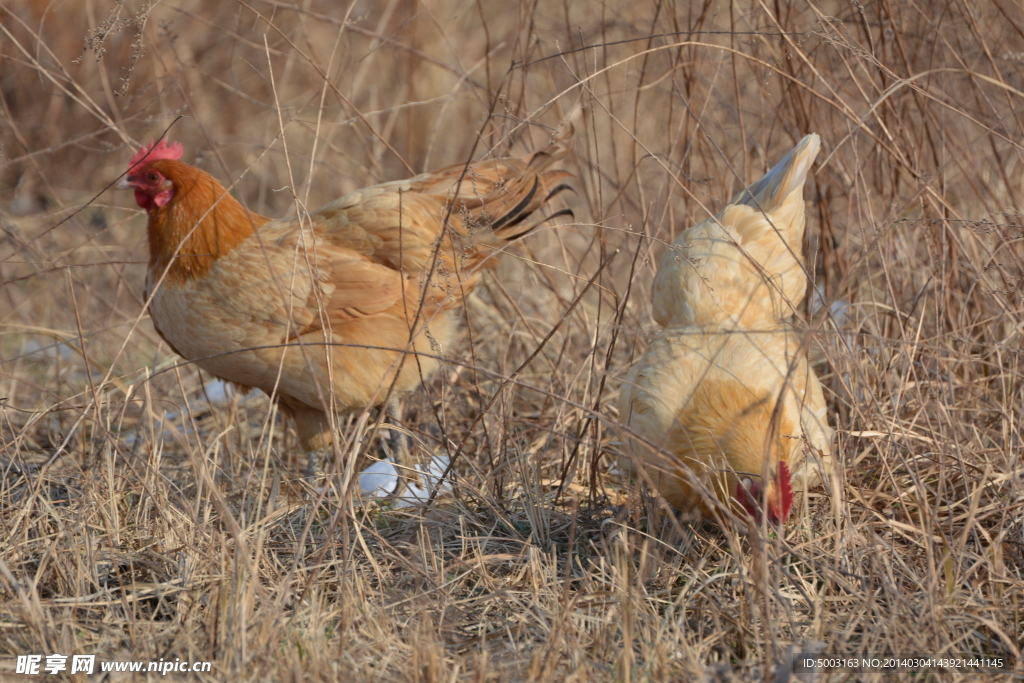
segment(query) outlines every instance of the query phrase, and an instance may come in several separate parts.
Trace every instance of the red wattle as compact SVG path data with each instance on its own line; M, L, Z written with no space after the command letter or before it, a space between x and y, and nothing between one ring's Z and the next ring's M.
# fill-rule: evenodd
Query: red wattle
M135 200L138 206L148 211L154 206L152 198L144 191L140 189L135 189L134 194Z

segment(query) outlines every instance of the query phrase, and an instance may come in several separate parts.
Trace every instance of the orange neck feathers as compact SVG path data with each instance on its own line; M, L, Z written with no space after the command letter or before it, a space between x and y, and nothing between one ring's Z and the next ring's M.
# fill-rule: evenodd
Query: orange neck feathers
M231 196L217 180L207 173L182 162L171 159L160 159L149 164L148 168L158 171L173 183L173 197L162 206L155 206L149 211L148 234L151 277L161 278L167 270L165 285L181 285L207 275L217 260L228 253L270 219L250 212Z

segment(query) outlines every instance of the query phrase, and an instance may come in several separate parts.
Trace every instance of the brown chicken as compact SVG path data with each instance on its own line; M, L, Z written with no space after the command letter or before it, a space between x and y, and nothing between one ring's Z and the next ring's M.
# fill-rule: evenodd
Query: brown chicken
M137 204L147 211L150 257L146 287L150 313L157 331L175 352L219 378L270 394L295 421L301 444L309 456L308 473L312 476L321 453L332 443L328 412L343 413L381 404L390 391L407 393L437 369L439 356L448 352L456 340L459 308L500 246L527 233L541 221L529 222L530 215L567 186L562 183L569 173L547 168L571 148L571 126L552 145L525 157L456 165L437 171L352 192L302 217L274 220L248 212L213 176L181 161L182 145L163 141L144 147L131 159L123 186L134 189Z
M712 512L704 491L760 519L763 508L771 522L785 522L795 495L829 478L832 466L831 438L822 386L809 366L801 337L789 322L808 286L801 253L805 224L804 181L821 144L817 135L807 135L778 165L732 200L718 215L683 231L663 256L653 287L654 318L663 326L621 386L619 417L639 439L630 439L629 453L664 499L678 510Z

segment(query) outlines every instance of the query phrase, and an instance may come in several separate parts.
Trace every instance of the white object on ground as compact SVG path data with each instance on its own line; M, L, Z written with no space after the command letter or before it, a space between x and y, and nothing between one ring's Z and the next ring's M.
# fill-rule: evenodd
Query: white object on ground
M359 474L359 484L362 494L379 498L386 497L394 492L398 483L398 471L393 462L389 459L374 462Z
M404 494L395 500L394 507L401 508L425 504L436 489L438 494L452 491L450 483L446 478L442 483L442 478L450 463L450 458L446 456L434 456L426 466L416 463L415 468L419 473L423 486L408 481Z
M415 468L419 474L422 485L411 481L407 483L403 494L395 499L393 508L402 508L425 504L436 489L438 493L451 492L451 485L446 479L443 483L441 479L450 462L450 458L446 456L434 456L428 465L415 464ZM390 458L373 462L359 474L359 484L362 495L378 498L384 498L393 494L398 487L399 475L398 470L394 462Z
M211 404L225 403L229 401L230 397L228 386L226 382L220 379L215 378L207 382L204 386L206 396Z

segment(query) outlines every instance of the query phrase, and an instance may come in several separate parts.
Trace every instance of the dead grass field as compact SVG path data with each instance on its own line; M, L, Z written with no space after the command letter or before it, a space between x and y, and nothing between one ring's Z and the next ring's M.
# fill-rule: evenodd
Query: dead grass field
M793 652L982 654L1002 657L1024 677L1024 450L1022 446L1024 306L1024 10L1012 2L595 1L399 0L347 3L328 0L11 0L0 12L0 680L34 680L15 673L15 654L96 654L99 660L209 660L213 672L177 678L241 681L788 681ZM576 109L576 149L564 167L576 174L575 224L542 230L512 249L467 307L464 339L436 379L405 401L417 456L456 455L454 490L425 509L362 504L355 495L306 498L297 440L263 396L219 396L216 384L160 343L142 306L146 221L128 194L110 190L136 147L165 131L252 209L272 217L319 205L348 190L469 159L527 151ZM611 468L620 438L613 409L620 379L652 330L648 288L663 245L760 175L807 131L823 138L823 151L808 183L808 261L819 295L804 316L830 405L842 478L838 501L817 493L781 534L679 524ZM932 671L914 680L1010 680L1014 675ZM372 430L344 448L373 455L378 447ZM887 674L820 674L815 680L883 680ZM94 680L159 680L156 674L114 674Z

